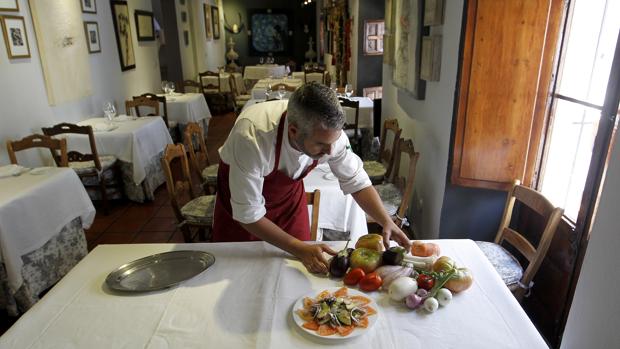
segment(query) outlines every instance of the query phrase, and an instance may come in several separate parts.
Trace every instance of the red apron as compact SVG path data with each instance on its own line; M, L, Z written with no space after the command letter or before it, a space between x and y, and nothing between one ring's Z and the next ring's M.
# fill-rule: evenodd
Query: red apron
M266 217L283 230L298 239L305 241L309 240L311 236L310 232L308 212L303 179L317 164L316 160L304 170L298 179L294 180L285 173L278 170L286 115L285 111L279 122L277 135L275 165L274 170L264 178L262 195L265 199ZM247 241L261 240L246 230L232 217L231 198L229 183L229 165L220 160L218 173L217 192L214 215L213 232L213 241L218 242Z

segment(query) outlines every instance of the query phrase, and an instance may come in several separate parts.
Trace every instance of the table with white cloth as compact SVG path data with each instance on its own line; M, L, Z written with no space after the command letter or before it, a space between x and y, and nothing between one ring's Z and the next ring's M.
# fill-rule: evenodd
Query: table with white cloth
M300 262L281 250L263 242L168 244L99 245L46 295L39 303L20 318L0 339L0 347L15 348L290 348L315 348L328 345L340 348L421 348L525 348L532 349L548 347L519 304L475 243L470 240L436 240L443 254L452 257L458 265L468 267L474 275L474 282L470 289L454 296L451 303L430 315L422 310L412 311L390 300L386 292L371 292L367 295L377 302L377 321L367 332L356 338L338 339L316 338L301 330L293 320L294 303L306 295L315 295L324 289L343 285L340 280L309 274ZM104 283L106 276L117 267L139 258L173 250L194 250L207 251L215 256L215 264L201 274L172 288L148 293L124 294L110 291ZM344 248L345 242L327 242L336 250Z
M231 73L220 73L218 82L218 77L214 76L202 76L202 82L204 86L210 85L219 86L221 92L231 92L230 81ZM239 93L243 94L246 90L245 87L245 83L243 77L241 73L232 73Z
M39 294L54 284L88 253L83 228L87 228L92 224L95 214L95 209L75 171L68 168L37 168L32 171L24 171L20 175L0 178L0 262L4 265L0 266L0 308L6 309L9 314L16 315L32 306L39 298Z
M154 199L154 192L157 187L165 182L165 177L160 162L162 154L167 144L173 143L162 117L156 116L154 117L140 117L136 119L126 119L126 121L113 121L114 128L108 131L96 131L104 128L105 122L103 118L93 118L79 122L78 125L88 125L93 126L96 145L99 155L114 155L121 163L121 169L125 193L130 200L140 202ZM66 134L68 149L83 152L91 152L87 135Z
M313 81L321 83L323 82L324 76L327 73L309 73L307 77L306 76L305 72L293 72L292 75L293 78L300 79L305 82L311 82Z
M251 94L253 99L265 99L268 85L284 84L291 87L295 88L295 89L299 87L303 84L303 80L291 78L265 78L267 79L262 79L257 82L252 89ZM271 98L275 98L278 92L273 89ZM290 91L287 91L286 96L290 95Z
M259 80L264 78L273 77L280 77L286 75L286 66L282 65L270 64L261 64L263 65L247 66L244 69L244 73L243 78L247 80Z
M358 205L350 194L346 195L342 192L337 179L330 169L328 164L326 163L318 166L310 172L304 179L305 192L311 192L317 189L320 190L320 197L319 216L317 240L323 240L322 234L324 229L334 230L340 232L347 232L347 236L354 244L359 237L368 233L365 213ZM309 205L310 213L312 209Z
M167 114L169 122L176 122L179 128L180 135L182 135L187 124L191 122L196 122L202 127L205 135L207 134L209 120L212 116L203 93L175 93L171 95L166 95ZM164 96L162 93L160 96Z

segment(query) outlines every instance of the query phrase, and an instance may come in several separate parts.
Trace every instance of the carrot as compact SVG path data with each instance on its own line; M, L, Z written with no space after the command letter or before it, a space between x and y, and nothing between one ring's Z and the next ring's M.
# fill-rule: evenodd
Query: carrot
M344 337L347 336L354 330L355 326L351 326L353 325L349 326L338 326L336 329L339 334Z
M434 243L424 243L420 241L414 241L412 245L411 250L412 255L422 257L427 257L433 255L440 255L440 249L438 245Z
M365 314L368 316L376 314L377 312L374 308L367 306L366 307L362 307L366 310L367 313Z
M369 321L367 317L363 317L365 318L360 319L356 326L358 326L362 328L367 328L369 324Z
M315 321L314 320L306 322L301 326L309 330L315 331L319 330L319 324Z
M307 310L303 309L297 309L296 312L297 314L302 320L307 321L313 321L314 319L314 318L311 312Z
M324 336L329 336L334 334L337 332L336 329L328 325L324 325L326 324L319 326L317 331L319 335Z
M335 292L333 293L334 297L344 297L348 296L348 288L346 287L342 287Z
M365 304L367 304L371 302L371 300L370 299L363 296L351 296L350 299L356 303Z

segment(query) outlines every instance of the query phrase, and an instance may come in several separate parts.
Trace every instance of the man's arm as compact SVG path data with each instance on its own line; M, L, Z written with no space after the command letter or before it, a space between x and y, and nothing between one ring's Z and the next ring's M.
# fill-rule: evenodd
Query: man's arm
M392 239L402 246L409 250L411 246L411 242L404 232L393 222L392 218L388 215L376 190L373 186L369 186L352 194L353 197L363 210L375 220L383 229L382 234L384 239L383 240L386 249L389 248L389 240Z

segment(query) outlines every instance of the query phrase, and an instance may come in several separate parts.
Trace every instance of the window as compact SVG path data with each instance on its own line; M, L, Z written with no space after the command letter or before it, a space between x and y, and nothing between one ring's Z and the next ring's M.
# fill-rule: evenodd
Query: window
M384 24L384 20L369 20L364 22L364 55L383 55L383 46Z

